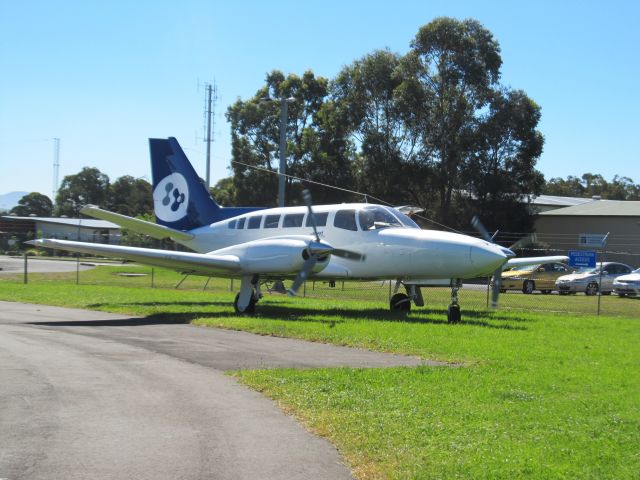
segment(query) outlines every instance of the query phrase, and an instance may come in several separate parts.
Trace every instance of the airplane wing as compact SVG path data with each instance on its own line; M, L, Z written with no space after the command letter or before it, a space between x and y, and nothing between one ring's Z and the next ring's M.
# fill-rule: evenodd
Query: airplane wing
M69 251L121 258L153 266L164 267L186 273L211 276L216 275L222 276L231 275L237 275L242 269L240 259L234 255L223 255L205 254L133 247L49 239L40 239L25 242L38 247L45 247Z
M99 219L106 220L133 231L147 235L153 238L159 239L170 238L183 241L190 240L194 238L192 234L150 222L101 209L94 205L86 205L81 209L80 213Z
M504 264L503 269L519 266L531 265L554 262L568 262L569 259L568 256L543 256L541 257L531 257L511 258Z

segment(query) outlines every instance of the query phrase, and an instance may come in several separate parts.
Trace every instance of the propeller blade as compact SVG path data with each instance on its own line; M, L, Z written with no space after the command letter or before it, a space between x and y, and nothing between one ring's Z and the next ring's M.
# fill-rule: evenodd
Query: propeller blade
M497 308L501 285L501 278L502 270L501 268L494 271L493 278L492 293L491 304L492 308Z
M477 216L474 216L471 221L472 226L481 234L482 238L486 240L488 242L493 243L493 240L491 236L486 229Z
M311 195L308 189L303 189L303 198L309 212L309 218L312 224L313 229L315 237L317 242L321 242L317 231L317 225L315 215L312 208L312 202Z
M298 274L291 286L287 292L290 296L295 296L300 287L308 278L310 273L319 259L316 255L311 255L305 262L302 269Z
M508 248L511 250L515 250L516 249L523 248L537 242L537 236L534 232L518 240Z
M330 254L349 260L360 261L364 261L365 255L353 251L342 249L333 249Z

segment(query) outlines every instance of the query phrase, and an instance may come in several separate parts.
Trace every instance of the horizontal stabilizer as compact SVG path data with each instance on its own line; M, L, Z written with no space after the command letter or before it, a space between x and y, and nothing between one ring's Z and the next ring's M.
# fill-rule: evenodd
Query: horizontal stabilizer
M38 239L24 242L37 247L44 247L82 253L119 258L154 266L163 267L190 274L211 276L216 275L221 276L234 275L241 271L240 259L234 255L216 255L155 249L71 241L50 239Z
M95 218L109 221L127 229L158 239L170 238L176 240L183 241L187 241L195 238L192 234L150 222L116 213L101 209L93 205L86 205L81 209L81 213Z

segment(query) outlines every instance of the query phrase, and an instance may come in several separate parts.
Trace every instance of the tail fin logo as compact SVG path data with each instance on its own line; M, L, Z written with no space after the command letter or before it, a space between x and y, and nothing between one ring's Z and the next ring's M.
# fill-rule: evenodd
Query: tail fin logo
M189 201L189 191L187 181L180 173L174 172L163 179L159 182L153 192L154 210L156 217L165 222L174 222L179 220L187 215L187 209Z

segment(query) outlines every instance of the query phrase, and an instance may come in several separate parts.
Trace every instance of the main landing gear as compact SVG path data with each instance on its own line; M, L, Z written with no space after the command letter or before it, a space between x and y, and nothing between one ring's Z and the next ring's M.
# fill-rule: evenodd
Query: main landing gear
M397 280L393 294L390 300L390 310L394 312L409 313L412 301L417 306L424 306L424 300L421 291L420 286L413 284L404 284L401 280ZM451 303L448 308L447 313L447 319L449 323L458 323L461 319L460 307L458 303L458 291L462 286L462 282L458 279L452 279L451 284ZM406 293L400 293L399 289L401 285L405 286Z
M260 288L259 275L254 275L252 276L243 276L241 280L241 286L240 291L236 296L234 302L234 309L237 314L254 314L256 303L263 297Z

